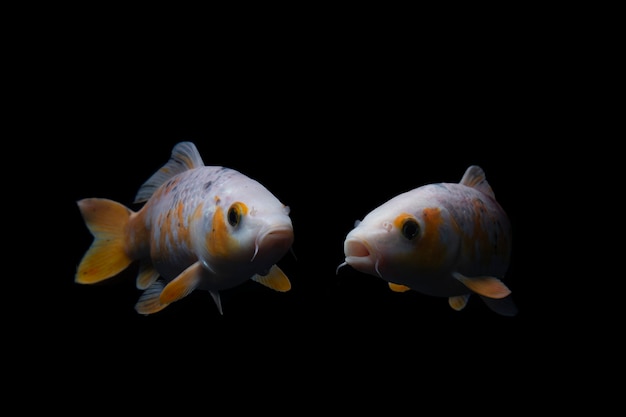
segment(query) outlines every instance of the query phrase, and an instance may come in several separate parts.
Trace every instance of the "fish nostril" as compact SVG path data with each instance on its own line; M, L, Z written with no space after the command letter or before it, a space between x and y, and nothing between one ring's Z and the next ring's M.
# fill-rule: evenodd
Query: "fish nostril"
M352 257L366 257L370 255L368 248L360 241L353 240L347 242L346 249L346 255Z

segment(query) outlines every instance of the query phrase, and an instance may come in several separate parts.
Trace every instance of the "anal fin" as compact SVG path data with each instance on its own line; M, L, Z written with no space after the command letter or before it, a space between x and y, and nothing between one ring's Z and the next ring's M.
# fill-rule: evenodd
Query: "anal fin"
M155 313L167 307L167 304L162 304L160 300L160 296L165 286L165 280L159 279L143 292L135 306L135 310L140 314L147 315Z

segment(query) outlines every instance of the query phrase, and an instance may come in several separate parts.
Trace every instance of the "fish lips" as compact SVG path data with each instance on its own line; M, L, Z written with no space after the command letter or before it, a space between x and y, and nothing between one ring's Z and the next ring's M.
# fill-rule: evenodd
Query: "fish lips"
M366 241L356 238L348 238L344 244L345 262L356 270L375 275L380 275L377 270L378 263L374 254L375 253Z
M292 245L294 240L293 226L287 224L285 225L271 226L264 229L258 234L255 244L259 254L254 257L261 256L264 258L275 258L280 257L286 253Z

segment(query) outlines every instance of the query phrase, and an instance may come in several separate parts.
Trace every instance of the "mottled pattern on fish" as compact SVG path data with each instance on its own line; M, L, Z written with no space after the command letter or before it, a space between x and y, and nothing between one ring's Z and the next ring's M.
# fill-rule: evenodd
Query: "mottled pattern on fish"
M448 297L451 306L457 310L464 308L471 293L478 293L492 310L504 315L516 315L517 309L509 296L510 291L502 281L509 265L511 252L511 227L508 217L498 202L480 167L470 166L459 183L440 183L430 184L399 194L368 213L348 234L344 242L345 262L338 267L349 265L364 273L377 276L388 282L391 289L395 291L415 290L433 296Z
M476 189L459 184L449 183L440 183L425 186L413 191L412 198L425 200L421 203L430 205L422 211L425 218L429 218L433 221L442 221L440 209L448 211L452 221L451 226L460 238L460 255L458 259L457 269L461 272L468 275L487 274L503 277L509 265L511 248L511 225L505 213L494 198Z
M214 253L222 246L227 253L228 247L233 245L231 236L227 233L216 235L215 230L224 230L222 214L224 206L229 207L233 202L228 187L240 188L249 187L250 179L229 168L208 166L203 168L185 172L178 175L156 191L152 198L147 202L135 221L144 222L145 228L151 231L150 242L150 255L154 263L160 265L160 270L165 279L170 279L179 274L187 263L183 260L196 258L193 237L194 231L201 229L211 230L206 243L208 252L212 247ZM216 229L212 226L214 221L219 222ZM200 226L203 221L211 222L205 226ZM216 218L215 212L220 213Z
M293 241L293 230L288 208L260 183L230 168L205 165L192 142L181 142L174 147L170 160L145 183L138 192L135 202L146 202L138 212L134 212L120 204L106 199L82 199L78 204L86 224L94 236L94 242L80 263L76 276L76 283L95 283L118 274L134 261L141 262L136 287L145 290L136 306L137 311L142 314L154 313L197 289L208 290L222 313L219 290L231 288L251 279L277 291L288 291L292 285L276 264L289 249Z

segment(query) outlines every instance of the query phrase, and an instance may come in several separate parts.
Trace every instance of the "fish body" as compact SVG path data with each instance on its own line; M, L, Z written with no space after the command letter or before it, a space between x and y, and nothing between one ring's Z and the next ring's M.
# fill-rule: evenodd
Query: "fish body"
M496 199L482 169L474 164L468 168L459 183L444 183L428 184L397 195L368 213L347 235L344 241L345 261L336 269L348 265L361 272L379 277L388 282L389 287L394 291L402 292L411 289L427 295L448 298L450 306L456 310L464 309L471 294L478 294L493 311L506 316L517 315L517 308L510 296L511 292L502 280L509 266L511 254L512 234L509 218Z
M99 198L86 198L77 202L82 216L95 239L78 266L74 281L83 284L93 284L117 275L135 261L139 261L139 272L136 282L137 288L144 291L134 308L141 314L153 314L196 290L205 290L211 294L221 315L222 309L219 292L253 280L277 291L289 291L291 282L276 264L292 246L294 235L288 207L263 185L236 170L219 166L205 166L193 142L181 142L174 147L169 161L142 185L137 194L135 203L146 203L136 212L115 201Z

